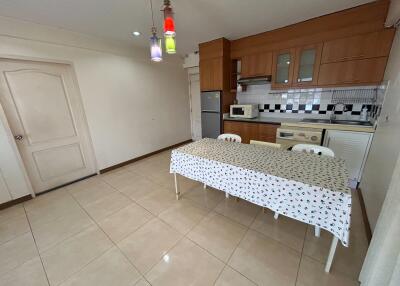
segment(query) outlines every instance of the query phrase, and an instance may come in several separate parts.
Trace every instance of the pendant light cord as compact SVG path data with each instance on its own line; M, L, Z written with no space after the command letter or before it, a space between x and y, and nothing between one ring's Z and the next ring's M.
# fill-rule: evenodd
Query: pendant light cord
M153 9L152 0L150 0L151 14L152 19L152 23L153 29L155 28L154 19Z

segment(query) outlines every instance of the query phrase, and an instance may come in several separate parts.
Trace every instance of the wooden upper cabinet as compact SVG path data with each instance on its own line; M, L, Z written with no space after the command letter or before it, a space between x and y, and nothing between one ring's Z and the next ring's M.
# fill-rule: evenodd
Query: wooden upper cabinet
M349 37L328 41L324 43L321 63L327 63L352 60L368 58L387 56L389 55L395 31L395 29L385 29L381 31Z
M294 73L292 86L296 87L300 87L313 86L317 85L318 80L318 76L321 60L322 47L323 47L322 43L318 44L315 44L299 47L296 49L295 58Z
M241 62L241 77L244 78L248 77L267 76L272 74L272 52L268 52L266 53L262 53L250 55L243 56Z
M294 62L296 51L295 49L289 49L285 50L281 50L273 53L272 78L271 87L274 89L282 89L289 88L291 85L293 80Z
M199 53L200 61L199 65L200 71L200 87L201 91L209 91L220 90L225 91L230 90L230 43L227 39L221 38L208 42L199 44Z
M388 57L379 57L375 58L347 61L323 64L320 67L318 82L318 86L337 86L350 85L373 84L379 84L382 82Z
M211 59L207 59L201 60L199 64L200 66L200 87L201 91L206 91L223 90L223 58L213 58Z

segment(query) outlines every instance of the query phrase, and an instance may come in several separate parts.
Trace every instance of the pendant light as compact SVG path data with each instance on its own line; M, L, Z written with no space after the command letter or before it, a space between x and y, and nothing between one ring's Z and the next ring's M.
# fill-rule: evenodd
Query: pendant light
M154 17L153 13L152 0L150 0L151 13L152 17L152 22L153 26L152 27L152 36L150 39L150 48L151 60L157 62L163 61L162 60L162 47L161 38L160 40L157 36L157 31L154 22Z
M165 48L167 53L170 54L175 54L176 52L176 48L175 37L171 35L165 35L164 39L165 41Z
M167 36L175 36L175 24L174 20L172 7L170 3L170 0L164 0L164 10L163 8L164 16L164 35Z

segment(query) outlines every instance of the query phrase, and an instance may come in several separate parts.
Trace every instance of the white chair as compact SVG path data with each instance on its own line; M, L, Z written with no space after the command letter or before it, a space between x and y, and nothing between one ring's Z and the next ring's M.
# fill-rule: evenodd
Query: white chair
M270 147L277 148L281 148L281 144L268 142L263 141L251 140L250 139L250 144L259 145Z
M241 143L242 140L240 136L235 134L226 133L224 134L219 135L217 139L220 140L229 141L227 142L232 142Z
M330 149L326 147L316 145L308 144L297 144L293 146L292 151L299 152L304 152L313 154L317 154L322 156L333 157L335 156L333 151ZM315 226L315 235L316 237L320 237L320 227ZM279 215L279 214L275 212L274 218L277 219Z
M303 152L321 155L324 156L333 157L335 156L333 151L330 149L326 147L316 145L308 144L297 144L293 146L292 151Z
M231 142L241 143L242 140L240 136L235 134L226 133L218 136L217 139L220 140ZM229 195L226 191L225 196L226 194L226 198L229 198ZM205 188L206 190L207 186L205 183L203 186L204 190Z

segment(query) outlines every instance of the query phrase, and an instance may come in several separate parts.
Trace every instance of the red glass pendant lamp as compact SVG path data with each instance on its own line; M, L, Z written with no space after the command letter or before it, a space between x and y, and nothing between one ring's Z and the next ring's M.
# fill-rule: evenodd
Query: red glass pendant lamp
M175 36L175 24L173 14L174 14L173 11L171 4L169 0L164 0L164 10L163 8L164 16L164 35L167 36Z

